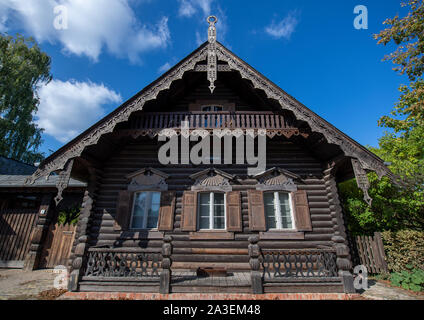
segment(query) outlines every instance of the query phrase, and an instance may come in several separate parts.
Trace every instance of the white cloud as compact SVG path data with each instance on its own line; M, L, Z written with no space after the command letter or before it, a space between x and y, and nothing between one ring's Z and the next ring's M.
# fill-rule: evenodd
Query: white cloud
M63 143L67 142L85 130L105 115L104 105L111 103L119 104L122 100L120 95L114 91L109 89L102 84L97 84L90 82L78 82L73 80L64 82L59 80L54 80L45 86L41 87L38 93L40 99L40 103L36 117L36 122L38 126L45 129L45 133L52 136L59 141Z
M190 17L194 15L199 10L202 12L205 17L210 15L211 13L211 7L214 0L179 0L180 4L179 11L179 15L185 17Z
M171 68L171 64L168 62L165 63L165 64L161 66L158 70L158 73L163 73L167 71Z
M65 52L80 56L85 55L96 61L104 49L117 57L127 57L133 62L139 62L139 57L141 53L148 50L166 47L170 40L167 17L163 17L156 25L149 25L143 24L138 20L129 4L133 0L123 0L107 1L107 6L104 0L47 0L39 1L17 0L0 0L0 28L6 28L10 24L14 24L18 27L22 27L25 31L32 35L39 41L48 41L52 43L58 42L62 45ZM54 22L57 17L54 12L54 8L60 4L67 9L68 28L64 30L57 30L54 26ZM1 20L3 17L13 16L15 19Z
M270 26L266 27L265 30L269 35L278 39L282 38L289 39L294 31L295 31L296 26L298 25L298 21L297 16L295 12L290 12L284 19L277 23L273 21Z

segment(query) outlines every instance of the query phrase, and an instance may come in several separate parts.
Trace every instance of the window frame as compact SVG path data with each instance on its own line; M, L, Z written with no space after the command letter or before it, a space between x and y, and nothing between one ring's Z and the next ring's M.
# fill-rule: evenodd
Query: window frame
M218 191L201 191L197 192L197 230L200 231L213 231L211 232L218 231L226 231L227 229L227 201L226 196L227 196L226 192ZM212 228L214 223L214 199L215 193L223 194L224 196L224 228L222 229ZM201 194L209 194L210 198L209 202L209 228L205 229L206 228L200 228L200 209L201 205L200 202L200 198Z
M158 230L159 219L160 209L161 204L160 201L162 193L162 191L156 190L139 190L141 191L137 191L133 192L132 201L131 214L129 228L130 231L138 230L142 230L153 231ZM135 203L137 197L138 196L136 195L141 193L146 193L150 194L157 193L159 194L159 206L158 217L156 225L156 227L151 228L147 228L148 214L145 214L143 218L143 225L140 229L140 227L134 227L133 224L134 211ZM150 197L150 206L151 208L152 202L152 197ZM147 202L146 207L147 205L149 202Z
M268 231L297 231L296 226L294 214L293 201L293 197L292 192L288 192L275 190L276 191L264 191L263 194L273 194L274 199L273 203L274 207L274 212L276 223L276 228L268 228L267 216L265 206L265 202L264 205L265 217ZM292 224L292 228L283 228L282 225L281 203L280 201L280 194L288 194L288 199L290 211L290 216Z

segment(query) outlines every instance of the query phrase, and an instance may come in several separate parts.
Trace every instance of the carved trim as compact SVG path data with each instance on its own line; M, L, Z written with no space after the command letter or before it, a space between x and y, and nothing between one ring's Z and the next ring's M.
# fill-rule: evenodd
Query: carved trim
M257 190L266 191L284 191L293 192L297 191L297 186L293 180L301 180L300 176L294 174L287 170L279 168L274 167L262 173L252 176L257 179L258 183L256 187Z
M234 176L214 168L210 168L199 172L190 176L191 179L196 180L191 188L192 191L225 191L227 192L232 191L232 187L230 181L234 179Z
M312 130L323 134L329 143L339 145L345 154L345 155L359 159L363 168L375 171L380 178L385 175L389 176L392 180L396 180L394 176L384 164L375 157L367 150L353 141L329 123L314 113L305 106L291 97L280 88L278 87L244 62L218 42L216 50L219 59L227 62L232 69L240 72L242 78L249 80L253 83L254 88L263 90L268 98L276 100L279 102L282 108L292 111L297 119L305 121L308 123Z
M351 158L351 161L354 172L358 187L363 191L364 195L364 200L370 207L372 203L372 198L369 196L368 191L370 187L370 184L367 175L366 171L362 168L361 163L356 159Z
M60 172L58 182L57 180L56 187L58 191L58 192L55 198L54 198L56 205L57 206L63 199L62 194L64 190L68 187L72 169L73 167L74 159L71 159L66 166L66 169Z
M201 61L206 59L207 51L207 47L203 47L191 57L178 65L173 69L169 71L168 75L160 80L142 93L128 105L118 110L115 115L103 122L102 121L85 135L81 137L76 141L66 150L36 170L36 171L25 183L33 184L39 177L47 176L52 172L63 169L68 159L78 157L82 154L83 150L88 146L96 144L102 135L112 132L118 123L127 121L133 112L142 110L145 103L156 98L161 91L169 89L172 83L176 80L181 79L186 71L193 70L196 64Z
M130 191L135 191L133 192L142 191L151 191L155 190L166 191L168 190L168 186L166 180L170 176L158 170L151 168L144 168L137 171L126 176L126 178L130 180L130 182L127 188Z
M397 180L387 167L373 154L352 140L340 131L297 101L229 51L220 43L216 41L216 51L219 59L228 63L231 69L240 72L242 78L250 80L254 88L263 90L267 97L279 101L282 108L292 111L298 120L306 121L312 130L323 134L330 144L339 145L346 156L358 159L364 169L375 171L380 178L385 175L389 176L393 181ZM80 156L86 147L97 143L101 136L112 131L118 123L127 121L132 112L141 110L147 101L155 99L161 91L169 89L173 81L181 79L186 71L193 70L197 63L207 58L208 46L204 46L191 57L175 67L164 77L147 89L129 104L117 111L115 115L101 122L85 135L81 137L70 145L69 149L64 151L38 169L26 183L32 183L37 179L43 176L47 176L52 172L63 169L68 159ZM152 132L154 137L157 133Z

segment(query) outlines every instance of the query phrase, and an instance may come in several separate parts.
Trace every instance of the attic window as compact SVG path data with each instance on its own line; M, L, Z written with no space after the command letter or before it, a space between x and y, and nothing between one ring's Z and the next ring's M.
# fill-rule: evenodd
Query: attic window
M205 105L201 106L201 111L204 112L222 112L224 108L223 106L217 105Z

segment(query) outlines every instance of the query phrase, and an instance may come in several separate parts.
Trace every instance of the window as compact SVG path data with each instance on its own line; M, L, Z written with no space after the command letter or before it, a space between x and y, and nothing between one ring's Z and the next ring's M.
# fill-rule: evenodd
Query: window
M160 192L139 192L135 193L132 213L131 228L134 229L152 229L157 228L160 204Z
M198 223L199 225L199 229L204 230L223 230L226 228L225 213L225 197L224 193L217 193L212 192L208 193L199 193L198 199L199 209L198 207L199 213L198 215L199 219Z
M201 109L202 112L222 112L223 110L223 106L211 105L205 105L207 106L202 106Z
M277 192L264 193L264 198L265 212L267 224L267 229L294 229L290 197L289 193Z

